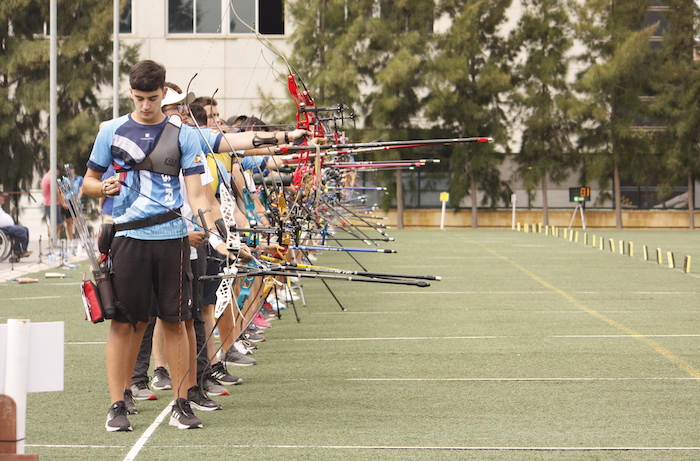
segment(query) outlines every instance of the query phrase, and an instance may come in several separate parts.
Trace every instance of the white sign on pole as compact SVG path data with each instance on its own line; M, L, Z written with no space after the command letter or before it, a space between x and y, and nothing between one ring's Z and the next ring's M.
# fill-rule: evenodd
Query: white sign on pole
M29 334L29 353L27 365L28 371L27 392L44 392L63 391L64 387L64 322L46 322L44 323L31 323ZM8 324L0 324L0 393L5 393L7 354Z

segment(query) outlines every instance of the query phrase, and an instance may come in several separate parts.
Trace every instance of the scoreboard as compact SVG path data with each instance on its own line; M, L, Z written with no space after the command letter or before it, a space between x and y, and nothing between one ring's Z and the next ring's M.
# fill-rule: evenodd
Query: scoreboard
M579 202L590 201L591 197L591 191L590 187L577 187L573 188L569 188L570 202Z

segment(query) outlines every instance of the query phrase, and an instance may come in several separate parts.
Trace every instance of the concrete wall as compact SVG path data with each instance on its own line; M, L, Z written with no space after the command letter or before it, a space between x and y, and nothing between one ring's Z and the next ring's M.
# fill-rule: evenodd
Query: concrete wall
M668 228L689 229L689 212L685 210L622 210L623 227L628 229L641 228ZM437 209L407 210L404 215L404 228L416 228L420 227L431 228L439 227L441 219L441 210ZM495 228L511 228L513 219L511 210L478 210L478 227ZM585 210L587 228L615 228L615 210ZM568 227L574 217L573 227L582 228L580 212L574 216L574 209L549 210L549 226ZM471 210L464 210L457 212L447 210L445 216L445 228L471 228ZM543 215L542 210L516 210L516 222L531 224L543 223ZM375 210L374 215L389 218L382 221L367 219L371 222L381 222L395 229L397 220L395 210L391 210L387 213ZM695 214L696 225L700 227L700 209Z

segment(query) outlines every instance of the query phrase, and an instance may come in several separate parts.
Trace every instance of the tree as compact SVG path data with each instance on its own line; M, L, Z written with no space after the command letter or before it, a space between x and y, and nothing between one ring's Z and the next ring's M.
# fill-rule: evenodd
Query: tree
M637 181L645 179L639 175L650 170L652 138L647 134L633 130L640 117L649 114L649 107L641 98L649 95L651 83L649 69L655 68L651 61L650 38L657 25L640 29L649 2L645 0L587 0L580 4L572 3L577 19L576 25L577 37L587 49L578 58L586 67L580 74L575 88L582 94L582 104L579 111L578 149L581 154L586 155L584 177L596 179L602 188L606 188L612 178L617 228L622 228L620 179L636 175Z
M658 93L653 103L653 112L667 129L659 138L659 143L663 148L664 154L663 159L666 175L662 184L667 188L681 181L686 181L688 193L689 226L691 230L695 228L694 214L695 210L694 195L695 178L700 174L700 110L700 63L693 61L693 49L695 45L693 34L699 14L697 3L687 1L674 0L667 3L672 7L666 14L669 26L663 38L663 63L656 74L658 83L654 89Z
M562 0L528 0L523 3L526 9L511 36L511 49L517 51L515 72L517 85L511 100L523 125L522 141L519 155L514 160L521 165L516 173L523 180L526 190L531 191L540 184L543 204L543 223L548 226L548 179L557 184L568 177L577 164L571 161L572 148L570 139L574 122L570 114L576 101L567 81L570 59L568 55L572 45L572 26Z
M0 171L0 181L7 190L30 190L34 175L48 170L49 52L48 28L49 14L49 3L35 0L19 0L0 3L0 162L5 166ZM97 95L104 86L111 85L112 32L112 3L99 0L62 0L58 13L57 27L59 36L58 63L58 132L59 164L66 162L74 163L79 172L84 167L102 115ZM126 73L136 59L136 48L125 46L121 70Z
M439 3L438 14L447 17L451 24L445 32L438 34L433 58L429 64L427 85L429 90L425 100L427 117L451 133L455 137L467 135L492 136L502 149L508 151L508 121L503 108L503 99L512 87L507 61L506 44L500 33L506 19L505 13L512 0L482 0L476 1L452 0ZM492 144L458 145L451 156L451 172L450 196L452 204L458 204L467 194L472 196L472 227L477 227L478 189L485 192L482 204L490 202L493 207L500 199L507 203L510 197L510 188L500 179L497 167L503 160L503 156L498 154Z

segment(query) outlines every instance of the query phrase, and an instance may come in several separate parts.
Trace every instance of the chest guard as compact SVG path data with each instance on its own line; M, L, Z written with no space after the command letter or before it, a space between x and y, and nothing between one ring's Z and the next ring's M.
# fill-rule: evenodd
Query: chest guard
M173 176L178 176L180 172L180 165L181 153L179 143L179 135L182 124L181 118L175 114L170 117L150 154L141 162L133 166L131 170L147 170L155 173Z

